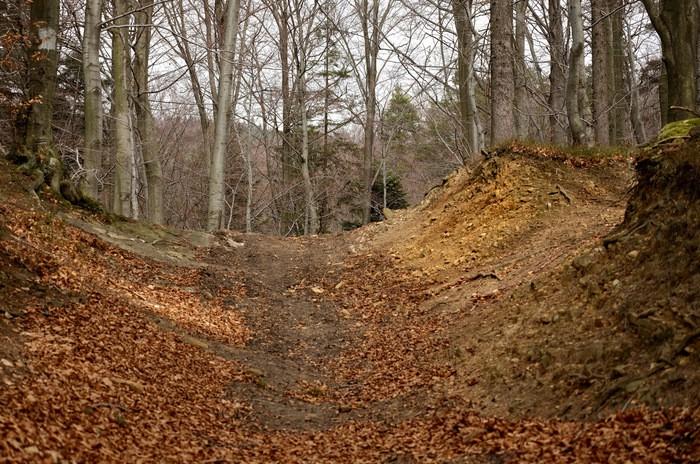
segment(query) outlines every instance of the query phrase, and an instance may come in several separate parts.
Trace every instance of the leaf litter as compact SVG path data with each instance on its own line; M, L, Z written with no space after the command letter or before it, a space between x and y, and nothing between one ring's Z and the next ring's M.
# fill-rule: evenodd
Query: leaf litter
M424 253L414 247L437 247L427 242L398 240L393 233L406 226L376 225L351 235L289 240L250 236L225 237L246 246L210 250L200 256L200 266L167 263L126 251L33 206L12 181L7 181L0 213L0 260L3 264L0 293L7 316L0 326L2 338L0 376L0 462L688 462L698 459L698 408L651 408L636 406L585 420L538 414L491 413L480 395L466 395L462 385L487 383L484 370L469 373L454 348L465 348L454 329L466 315L489 310L517 286L533 262L522 263L498 246L473 246L488 252L474 259L463 249ZM573 240L534 261L534 266L558 266L581 247ZM439 217L420 226L432 229L443 221L434 205L418 215ZM285 407L304 411L304 416L291 415L283 426L278 417ZM578 203L583 196L576 187L557 181ZM587 239L593 241L615 214L609 214ZM480 272L497 274L501 279L468 279ZM270 416L255 415L264 402L272 404ZM480 228L463 224L465 230L487 240ZM43 202L48 208L61 209L48 198ZM508 217L526 227L515 212ZM437 241L449 238L438 228ZM394 239L393 249L382 245Z

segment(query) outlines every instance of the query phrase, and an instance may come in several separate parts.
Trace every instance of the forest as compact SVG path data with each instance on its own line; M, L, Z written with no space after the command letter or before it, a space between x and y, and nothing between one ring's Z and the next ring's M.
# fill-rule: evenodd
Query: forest
M0 0L0 463L273 463L700 463L700 0Z
M693 116L697 98L697 5L691 0L672 2L602 0L562 2L537 0L503 1L246 1L33 1L3 1L0 28L0 119L3 150L28 170L33 170L38 146L60 165L60 179L37 179L37 184L69 181L80 196L92 199L115 214L183 228L244 230L289 236L343 230L383 217L381 209L414 204L453 169L479 161L483 150L512 140L559 145L627 147L649 142L666 122Z

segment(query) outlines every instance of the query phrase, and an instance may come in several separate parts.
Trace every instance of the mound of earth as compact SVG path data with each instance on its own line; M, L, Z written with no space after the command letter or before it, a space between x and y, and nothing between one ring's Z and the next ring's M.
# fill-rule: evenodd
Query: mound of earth
M623 155L593 159L550 150L512 145L482 164L473 172L462 171L452 176L416 210L401 213L366 235L387 248L398 268L405 268L423 282L429 296L421 307L449 314L450 348L456 372L450 391L492 413L512 416L587 417L641 405L656 407L696 407L700 387L698 313L700 276L698 264L698 142L683 144L662 144L648 150L636 164L636 181L625 209L632 178L631 164Z
M653 314L638 314L636 321L663 321L649 330L649 344L636 343L646 337L625 315L637 302L626 291L637 285L620 274L642 272L635 262L684 249L662 241L680 236L680 222L659 233L659 222L692 210L690 183L663 183L675 165L652 157L638 169L657 173L639 183L634 197L666 188L677 203L674 209L633 201L622 226L609 234L622 221L632 172L626 157L573 156L550 149L510 146L472 172L456 173L418 209L398 214L388 222L341 235L287 239L250 234L185 232L73 210L46 193L37 198L23 191L25 180L0 163L0 462L689 462L698 459L700 409L646 409L622 393L650 391L645 379L666 377L681 406L682 387L693 393L694 316L674 318L678 306L695 300L693 283L681 276L695 272L690 252L672 280L675 301L667 303L659 286ZM622 341L640 352L609 380L586 375L582 361L564 365L574 355L598 344L604 351ZM667 364L635 384L632 369L663 355ZM623 404L623 410L586 421L561 417ZM605 351L584 367L607 373ZM588 326L596 330L594 339L585 339ZM567 409L567 395L581 395ZM681 184L685 196L673 197ZM608 236L608 251L600 244Z

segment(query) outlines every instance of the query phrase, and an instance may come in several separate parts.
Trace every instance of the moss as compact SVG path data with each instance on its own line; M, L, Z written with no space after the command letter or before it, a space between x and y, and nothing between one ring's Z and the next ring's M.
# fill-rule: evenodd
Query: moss
M661 142L673 139L685 137L689 136L692 129L700 126L700 118L694 118L673 122L666 125L661 129L657 138L657 142Z

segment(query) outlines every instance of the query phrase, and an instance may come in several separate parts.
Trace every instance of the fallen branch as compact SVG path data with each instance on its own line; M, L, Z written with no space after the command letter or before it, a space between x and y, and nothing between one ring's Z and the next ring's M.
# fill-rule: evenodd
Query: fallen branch
M696 116L700 117L700 113L697 111L693 109L681 106L674 106L670 106L670 110L675 110L684 111L692 114Z
M572 198L561 186L557 184L555 187L557 191L551 192L550 191L550 195L555 195L559 194L563 196L569 205L573 203L573 199Z

